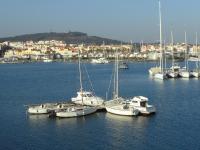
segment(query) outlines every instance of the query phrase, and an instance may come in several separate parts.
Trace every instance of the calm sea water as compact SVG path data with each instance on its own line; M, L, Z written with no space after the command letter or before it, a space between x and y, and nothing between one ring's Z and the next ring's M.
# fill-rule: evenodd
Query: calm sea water
M95 114L79 118L61 119L52 119L45 115L40 116L34 115L27 115L24 105L33 103L52 102L68 100L73 96L76 96L76 92L79 88L79 80L77 63L52 63L48 64L43 63L29 64L4 64L0 65L0 108L1 112L0 119L0 149L5 150L11 150L15 149L22 150L46 150L79 149L83 150L90 149L94 150L107 149L121 149L130 150L134 149L145 150L200 150L200 110L200 95L199 91L200 85L200 80L196 79L172 79L165 81L160 81L154 80L148 76L147 70L154 65L153 63L137 62L129 64L129 70L120 70L120 95L124 97L129 97L138 95L142 95L148 97L151 104L155 105L157 109L157 114L147 117L142 116L134 117L125 117L113 115L104 112L100 112ZM104 65L94 65L85 63L86 67L94 88L97 95L105 98L112 72L112 64ZM87 74L83 77L84 83L87 81ZM83 84L89 89L88 84Z

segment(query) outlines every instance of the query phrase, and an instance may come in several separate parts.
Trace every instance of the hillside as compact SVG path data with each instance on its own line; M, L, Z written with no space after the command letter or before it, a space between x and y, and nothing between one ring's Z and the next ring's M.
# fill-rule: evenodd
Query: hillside
M67 43L76 44L80 43L91 44L102 44L104 40L105 44L120 44L120 41L114 40L111 39L94 36L89 36L85 33L79 32L75 32L61 33L51 32L49 33L42 33L30 34L15 36L14 37L0 38L0 42L9 41L26 41L33 40L31 41L49 40L54 40L65 41Z

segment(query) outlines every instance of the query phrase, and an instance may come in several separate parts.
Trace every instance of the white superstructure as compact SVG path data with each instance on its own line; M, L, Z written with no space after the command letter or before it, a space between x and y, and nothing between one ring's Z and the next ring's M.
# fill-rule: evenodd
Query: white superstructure
M155 107L153 105L149 105L148 102L148 98L143 96L137 96L133 97L130 101L126 102L130 104L129 105L134 107L136 109L142 114L148 114L146 115L151 114L156 112L156 111Z
M73 97L71 100L73 103L86 105L91 106L99 106L103 105L104 101L102 98L95 96L94 96L92 92L84 91L80 92L77 92L77 97Z

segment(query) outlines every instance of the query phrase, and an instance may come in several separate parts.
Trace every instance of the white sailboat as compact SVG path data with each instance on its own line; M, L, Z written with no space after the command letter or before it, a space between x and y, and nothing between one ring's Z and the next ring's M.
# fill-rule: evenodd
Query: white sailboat
M198 58L198 60L196 62L196 69L191 72L191 75L196 78L199 78L200 76L199 63L199 59L198 46L198 41L197 32L196 34L196 54Z
M81 88L80 91L77 92L77 96L72 98L71 99L72 102L76 104L78 104L90 106L102 106L104 102L104 100L100 97L94 95L93 92L89 91L84 91L82 85L82 77L80 64L79 62L80 78L80 84Z
M120 97L119 98L118 89L118 64L119 66L118 59L118 53L116 53L115 67L114 72L115 70L114 79L114 94L113 99L106 102L105 103L105 107L107 111L107 112L118 115L129 116L135 116L139 114L139 111L132 106L128 105L130 104L124 103L126 100L124 98Z
M168 70L167 75L171 78L177 78L179 73L180 66L174 63L174 51L173 36L173 32L171 32L171 41L172 55L172 67L171 65L169 72Z
M188 70L188 60L187 56L188 58L187 51L187 34L185 31L185 66L184 67L180 69L179 75L183 78L190 78L190 76L191 76L189 71Z
M163 60L163 55L162 40L162 25L161 10L161 5L159 0L159 14L160 28L160 54L161 52L160 59L160 68L159 72L155 73L154 78L157 79L161 79L162 80L167 79L167 76L164 69Z
M83 97L84 96L82 96L80 97L82 102L80 106L73 106L63 110L56 112L56 116L59 117L65 118L74 117L82 116L91 114L97 111L97 107L91 106L84 106ZM85 93L83 90L82 81L82 75L80 63L80 53L79 56L79 67L80 83L80 95L82 95Z
M88 115L93 113L96 112L97 108L96 110L96 107L86 106L73 106L71 107L70 107L61 111L56 112L56 116L62 118L67 118L78 117Z

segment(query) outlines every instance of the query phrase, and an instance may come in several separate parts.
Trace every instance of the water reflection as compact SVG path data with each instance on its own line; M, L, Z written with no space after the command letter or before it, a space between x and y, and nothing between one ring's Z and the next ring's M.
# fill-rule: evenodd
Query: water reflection
M130 125L135 127L133 128L146 128L144 127L148 125L149 117L141 116L123 116L107 113L105 114L107 115L105 115L108 122L115 124L118 126L119 124L122 125Z
M95 113L95 114L88 115L80 117L66 118L56 118L55 121L56 125L58 128L62 128L62 127L67 125L68 126L80 126L85 125L87 121L94 120L98 119L98 114Z
M125 116L121 116L108 113L107 112L105 116L106 118L106 129L108 132L105 136L109 137L107 139L109 143L112 143L112 146L117 149L123 145L123 144L128 142L134 141L134 143L147 140L147 136L149 128L148 126L151 117L138 116L138 117ZM126 136L129 135L128 137Z
M38 125L41 126L46 126L49 122L49 116L44 114L45 115L27 115L27 119L30 126L33 127L38 127Z
M28 121L33 123L36 122L45 121L49 119L49 115L45 114L41 114L43 115L27 115L27 119L30 120Z

